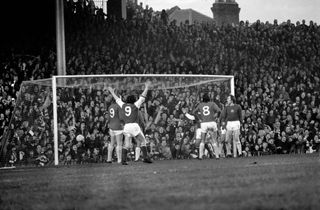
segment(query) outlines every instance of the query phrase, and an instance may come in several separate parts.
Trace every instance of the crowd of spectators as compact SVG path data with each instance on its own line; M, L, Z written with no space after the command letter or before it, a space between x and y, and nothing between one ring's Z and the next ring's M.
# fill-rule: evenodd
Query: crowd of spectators
M304 153L319 152L320 142L320 27L311 21L307 25L304 20L293 25L289 20L282 24L256 21L253 25L242 21L239 26L217 26L213 24L181 24L169 23L164 13L156 13L150 8L146 9L134 4L130 5L130 17L126 20L116 20L106 17L101 10L95 10L88 2L82 1L75 3L71 0L65 2L67 74L78 75L101 74L187 74L235 75L235 82L237 103L241 105L244 117L241 129L241 142L245 156L273 154ZM1 151L6 150L6 157L2 157L2 161L13 164L48 164L53 162L52 106L50 96L51 88L44 82L41 86L31 82L25 85L18 94L22 81L49 78L56 73L56 57L53 49L50 44L36 54L30 55L12 51L1 54L0 89L0 121ZM58 106L59 126L59 161L66 164L105 161L106 154L109 141L107 121L108 117L107 108L111 101L111 96L102 88L83 88L73 89L63 88L58 90L59 102ZM142 111L148 114L145 124L147 126L146 135L150 143L150 152L156 158L162 159L181 158L193 158L195 153L194 134L197 124L184 118L181 109L187 107L191 110L200 100L202 90L209 91L212 100L222 107L228 90L224 83L198 88L185 88L161 91L157 90L152 91ZM156 125L153 120L160 111L162 116ZM223 134L218 137L223 140Z

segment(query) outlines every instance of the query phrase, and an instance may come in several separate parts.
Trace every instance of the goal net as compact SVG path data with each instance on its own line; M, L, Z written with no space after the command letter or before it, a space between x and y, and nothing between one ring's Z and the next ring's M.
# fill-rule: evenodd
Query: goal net
M114 87L124 100L129 95L140 95L147 80L151 81L151 86L143 110L145 118L145 122L150 121L152 132L161 133L172 146L172 142L176 141L176 132L189 131L193 124L189 122L183 122L181 115L183 107L193 110L200 101L204 93L209 94L210 98L222 108L229 94L234 94L234 77L225 75L136 75L107 75L55 76L50 79L27 81L22 83L10 123L1 140L1 166L20 165L51 165L90 162L102 162L109 141L108 124L108 107L112 102L112 95L107 91L108 86ZM152 121L156 116L161 105L165 108L164 114L161 119L161 126L155 125ZM176 122L174 131L167 128L173 125L172 118ZM162 127L161 132L157 127Z

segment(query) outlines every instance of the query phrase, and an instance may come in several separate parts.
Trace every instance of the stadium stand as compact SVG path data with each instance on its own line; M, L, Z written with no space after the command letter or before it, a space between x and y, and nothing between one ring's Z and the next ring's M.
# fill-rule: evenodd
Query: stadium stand
M320 27L311 21L308 26L304 21L294 24L289 21L281 24L256 21L255 23L241 22L237 27L227 26L218 27L213 24L181 24L167 23L165 16L151 9L146 9L134 4L129 4L128 20L108 20L100 9L93 10L86 1L65 1L67 74L128 74L137 73L144 74L159 73L176 74L204 74L235 75L236 97L243 110L244 117L241 130L241 142L245 156L274 154L305 153L320 152ZM54 34L49 34L45 45L31 52L17 48L6 50L2 49L1 56L0 89L0 131L1 141L11 118L21 81L48 78L56 73L56 64L55 49L52 43ZM181 108L189 105L187 93L173 93L169 91L151 97L147 105L147 113L154 119L161 104L166 108L158 124L152 124L147 132L152 152L155 158L163 159L180 158L191 158L195 148L193 142L195 126L183 118ZM59 126L62 142L59 146L59 158L62 164L66 164L104 161L108 137L104 111L107 107L93 102L92 107L97 107L97 111L86 117L96 119L90 126L85 123L86 118L80 110L71 105L70 101L65 101L76 115L74 123L66 118L66 123ZM7 148L6 165L43 165L53 163L52 139L48 135L44 140L36 134L32 137L26 134L27 123L22 122L12 135ZM89 107L94 94L79 93L82 108ZM213 97L218 104L225 104L224 98ZM213 96L218 95L220 88L212 87ZM34 47L32 42L25 41L23 47ZM50 119L41 119L48 128L51 123ZM200 100L194 96L195 103ZM105 91L104 96L109 97Z

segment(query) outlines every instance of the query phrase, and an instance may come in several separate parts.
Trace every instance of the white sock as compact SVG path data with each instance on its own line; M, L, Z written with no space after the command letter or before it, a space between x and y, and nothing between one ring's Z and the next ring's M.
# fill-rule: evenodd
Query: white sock
M135 150L135 161L138 161L140 157L141 148L140 147L136 147Z
M202 159L203 158L204 150L204 143L200 143L199 150L199 158Z
M237 157L237 145L236 141L233 140L233 157Z
M204 156L207 157L209 156L209 153L207 149L205 147L204 152Z
M114 146L109 144L108 146L108 150L107 161L112 161L112 155L114 147Z
M229 143L226 144L227 155L231 155L231 144Z
M242 155L242 147L240 142L237 142L237 147L239 156L240 155Z
M122 146L117 146L116 149L117 158L117 162L120 163L122 162Z
M223 150L223 146L221 142L218 147L219 156L220 155L222 155L223 158L225 155Z

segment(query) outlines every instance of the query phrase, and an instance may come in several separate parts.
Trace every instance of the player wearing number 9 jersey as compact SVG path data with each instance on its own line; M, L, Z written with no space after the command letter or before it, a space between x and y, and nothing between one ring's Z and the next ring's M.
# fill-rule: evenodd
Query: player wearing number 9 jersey
M211 134L211 142L215 151L215 156L218 160L219 156L219 149L217 139L217 123L215 122L216 114L220 113L222 111L221 110L214 102L210 102L210 98L208 94L204 94L203 97L203 102L202 102L195 108L194 113L197 114L200 122L201 134L201 142L199 148L199 159L202 159L204 153L205 141L207 133L210 132ZM195 118L194 116L187 113L185 113L186 117L189 119L194 120Z
M112 103L109 107L108 109L109 113L109 132L111 141L108 147L108 152L107 163L112 163L112 153L116 142L116 148L117 162L121 164L122 160L121 156L122 154L123 126L120 120L120 113L121 109L117 103Z
M135 95L131 95L127 97L126 104L114 93L114 89L110 87L108 88L110 92L116 101L116 102L121 108L121 118L124 122L124 127L123 132L125 136L125 143L122 150L122 164L127 166L127 151L130 145L130 142L133 136L135 139L141 143L141 149L143 154L144 162L147 163L152 163L147 154L146 141L145 137L138 123L139 121L139 109L142 104L145 100L146 95L150 85L150 82L146 82L144 91L136 102Z

